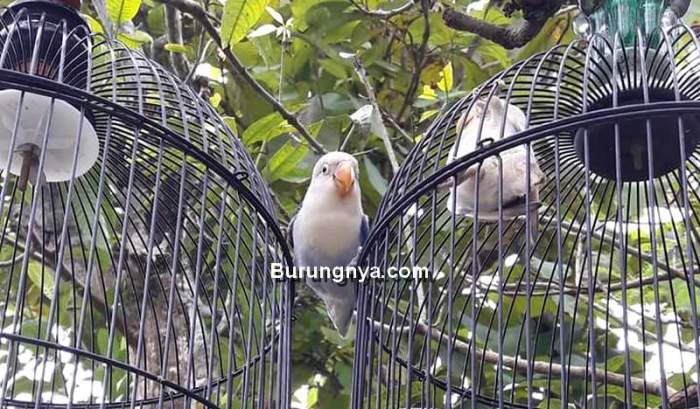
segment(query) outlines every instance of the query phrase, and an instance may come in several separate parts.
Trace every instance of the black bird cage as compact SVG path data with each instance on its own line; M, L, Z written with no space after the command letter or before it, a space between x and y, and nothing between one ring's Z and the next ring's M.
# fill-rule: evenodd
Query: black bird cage
M609 0L597 9L584 12L575 21L576 40L517 63L442 112L410 154L389 187L358 265L404 269L403 279L387 279L360 285L352 408L475 408L508 407L538 408L697 407L700 352L698 321L700 222L700 40L686 24L676 18L688 8L655 0Z
M3 9L0 18L0 167L2 174L0 213L0 407L132 408L161 407L288 408L289 298L287 283L273 282L268 273L271 263L289 263L268 190L241 143L209 104L159 65L118 42L91 32L77 12L59 2L25 1Z

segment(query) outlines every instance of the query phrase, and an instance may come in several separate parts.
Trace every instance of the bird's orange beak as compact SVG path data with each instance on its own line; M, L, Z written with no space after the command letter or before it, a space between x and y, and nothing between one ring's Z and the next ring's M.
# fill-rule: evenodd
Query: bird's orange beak
M340 196L343 197L347 195L352 191L355 180L354 170L351 164L347 162L341 162L336 169L334 175L334 179L336 187Z

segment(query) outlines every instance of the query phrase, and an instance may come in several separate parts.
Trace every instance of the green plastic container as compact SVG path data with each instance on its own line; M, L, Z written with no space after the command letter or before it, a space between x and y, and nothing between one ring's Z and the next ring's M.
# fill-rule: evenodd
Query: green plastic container
M668 0L608 0L604 5L591 14L590 18L595 32L605 35L612 44L616 35L620 35L623 45L630 46L634 44L637 38L638 30L641 30L644 41L648 41L651 47L656 47L660 44L661 38L659 31L660 22L663 12L667 6Z

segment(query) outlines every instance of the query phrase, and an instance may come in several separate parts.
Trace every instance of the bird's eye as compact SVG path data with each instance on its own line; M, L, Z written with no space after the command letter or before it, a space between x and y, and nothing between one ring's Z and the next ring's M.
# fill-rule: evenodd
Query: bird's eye
M324 165L322 168L322 172L323 174L327 174L328 172L328 165Z

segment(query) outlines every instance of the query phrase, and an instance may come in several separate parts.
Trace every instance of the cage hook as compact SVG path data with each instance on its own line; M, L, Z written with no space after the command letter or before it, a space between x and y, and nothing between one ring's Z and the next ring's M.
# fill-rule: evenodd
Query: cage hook
M495 142L496 141L492 138L490 137L479 140L476 145L477 145L478 148L484 148L489 145Z
M249 178L249 174L248 172L243 170L240 170L233 173L234 177L235 177L240 181L244 181L248 179Z

